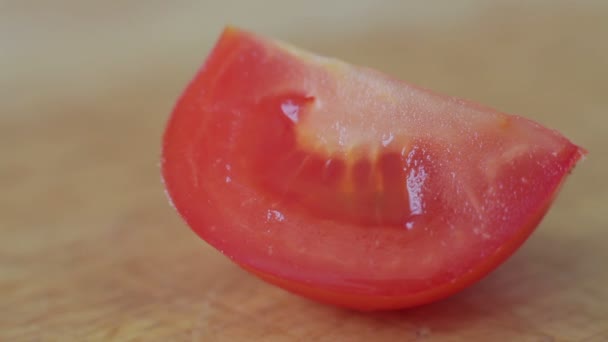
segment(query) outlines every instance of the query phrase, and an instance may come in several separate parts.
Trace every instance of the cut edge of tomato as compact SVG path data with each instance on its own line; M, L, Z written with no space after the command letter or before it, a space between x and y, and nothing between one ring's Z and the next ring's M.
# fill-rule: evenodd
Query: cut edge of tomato
M361 311L375 311L411 308L440 300L450 296L464 289L482 279L497 267L504 263L507 259L519 249L535 230L547 213L564 183L567 177L563 177L561 181L557 184L553 192L553 196L549 197L542 205L539 210L530 214L527 225L517 234L497 249L493 255L488 257L482 262L454 281L442 284L427 290L395 296L354 293L348 293L338 288L325 288L273 275L249 265L234 261L237 265L266 282L273 284L287 291L316 301L349 309ZM572 171L579 160L583 159L589 153L586 149L575 145L569 159L568 172Z

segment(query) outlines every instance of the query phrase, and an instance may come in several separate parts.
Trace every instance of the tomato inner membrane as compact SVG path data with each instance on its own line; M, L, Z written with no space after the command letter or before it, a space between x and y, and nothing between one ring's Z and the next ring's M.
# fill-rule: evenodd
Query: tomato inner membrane
M424 163L424 149L419 148L420 144L412 141L411 148L402 148L399 152L393 148L380 148L372 153L369 149L358 147L345 152L324 152L308 150L306 146L314 146L314 142L300 143L297 138L298 123L306 119L307 111L313 108L315 97L291 93L261 99L254 107L253 115L249 115L245 128L250 139L243 139L244 155L248 156L247 166L251 172L252 181L262 190L279 199L282 203L295 206L317 216L329 219L337 219L364 225L393 225L408 228L415 216L423 214L424 208L423 197L428 185L430 167Z

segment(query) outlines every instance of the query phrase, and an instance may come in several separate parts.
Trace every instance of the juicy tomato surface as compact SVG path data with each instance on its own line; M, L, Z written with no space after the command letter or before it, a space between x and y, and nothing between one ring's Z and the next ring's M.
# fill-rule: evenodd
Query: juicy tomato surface
M177 103L167 125L163 140L162 174L169 197L187 224L203 239L244 268L267 281L295 293L326 303L361 310L395 309L416 306L444 298L479 280L513 253L535 229L550 206L567 174L586 152L559 134L525 118L510 115L456 98L445 96L392 78L376 71L317 55L237 28L226 28L211 53Z

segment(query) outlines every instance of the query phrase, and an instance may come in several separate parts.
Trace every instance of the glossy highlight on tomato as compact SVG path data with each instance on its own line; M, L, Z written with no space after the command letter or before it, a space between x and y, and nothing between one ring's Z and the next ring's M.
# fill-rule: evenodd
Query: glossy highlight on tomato
M307 52L290 45L235 28L226 28L202 67L178 101L165 129L162 151L162 176L169 196L181 216L199 236L243 268L269 282L297 294L326 303L361 310L397 309L425 304L449 296L479 280L507 259L530 235L546 213L565 178L586 151L559 134L523 117L507 114L457 98L441 95L396 79L373 70Z

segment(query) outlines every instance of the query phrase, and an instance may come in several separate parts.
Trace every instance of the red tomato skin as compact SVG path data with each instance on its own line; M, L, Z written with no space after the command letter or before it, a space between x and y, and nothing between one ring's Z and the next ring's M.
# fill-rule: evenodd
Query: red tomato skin
M383 263L400 251L394 237L403 235L378 226L389 225L402 218L392 209L384 212L382 220L370 219L364 206L355 203L357 213L350 216L348 208L332 209L322 201L316 209L314 199L301 198L308 188L297 191L281 182L279 176L304 157L298 156L301 150L295 138L294 126L287 121L269 116L262 119L244 114L251 106L251 89L273 89L284 74L290 74L290 79L307 78L307 70L294 59L279 57L263 78L246 66L267 63L269 58L262 59L270 43L238 29L227 29L202 68L179 100L168 123L163 140L162 174L169 197L181 216L198 235L242 267L266 281L303 296L326 303L359 310L397 309L425 304L452 295L482 278L514 253L532 233L548 210L567 174L586 151L543 128L538 128L538 134L544 134L563 145L552 162L554 169L535 169L535 184L541 191L524 207L514 223L496 234L501 236L486 243L479 242L481 257L462 254L462 262L444 262L447 266L428 272L422 280L412 280L410 275L397 273L393 276L383 264L376 268L367 264L362 254L381 250L360 239L380 238L383 255L370 254L370 259ZM322 152L313 152L314 157L298 175L302 184L316 184L318 165L323 164ZM421 252L435 245L427 230L415 229L405 241L422 241ZM282 171L270 171L264 167L275 157L288 154L294 158ZM322 179L324 185L315 191L331 188L344 172L340 163ZM279 92L302 105L316 99L305 93ZM363 160L358 167L357 184L366 184L369 166ZM343 259L350 253L354 261L340 269L341 262L332 259L333 251ZM282 203L275 207L277 193L291 188L291 194L281 197ZM263 132L264 139L252 139L250 131ZM341 216L344 222L328 223L327 217ZM464 101L466 106L487 111L491 110ZM398 261L396 268L406 272L405 261ZM236 69L231 66L239 59L247 60ZM407 203L400 195L390 196L400 203ZM298 209L303 200L311 212ZM414 268L423 270L421 262L412 261ZM429 223L432 217L415 224L422 226ZM337 249L329 252L322 242ZM261 101L262 105L274 103L272 99ZM524 118L515 121L527 127ZM440 94L437 99L452 101ZM445 231L440 228L434 234L441 235ZM531 162L522 166L532 170ZM441 191L438 186L428 193ZM281 53L271 49L270 55ZM388 169L387 174L397 177Z

